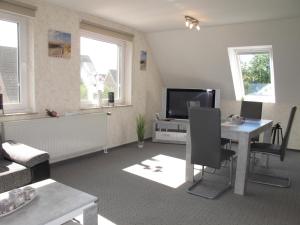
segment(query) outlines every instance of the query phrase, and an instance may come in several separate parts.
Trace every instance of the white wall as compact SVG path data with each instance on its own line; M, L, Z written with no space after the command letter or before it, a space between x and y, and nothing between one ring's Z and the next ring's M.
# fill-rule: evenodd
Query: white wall
M224 116L233 113L239 113L240 103L235 101L234 91L227 50L228 47L263 45L272 45L274 56L275 87L276 95L276 104L264 104L263 111L263 117L277 121L281 121L285 128L291 105L300 105L300 43L300 18L289 19L230 25L211 27L203 27L200 32L190 31L186 29L171 31L152 33L147 34L147 38L153 51L154 56L166 86L168 87L209 88L221 88L222 110ZM290 147L300 149L300 112L298 112L295 120L290 142Z
M24 0L24 2L30 2L38 7L36 17L32 19L32 37L34 45L34 93L36 110L36 114L30 115L8 116L2 117L1 120L27 119L44 116L46 107L57 111L61 114L68 112L80 111L81 113L97 111L112 111L112 116L110 117L109 132L109 140L110 146L116 146L134 141L136 140L135 125L135 119L138 113L145 114L147 121L147 137L151 136L151 120L156 112L161 111L160 91L163 85L160 75L153 60L151 52L143 34L133 29L98 18L59 7L38 1L32 1ZM90 21L132 33L135 35L133 46L133 62L132 85L132 105L124 107L105 109L80 110L80 94L79 90L80 82L80 48L79 23L82 18L88 19ZM65 59L48 57L48 29L58 30L71 33L72 37L72 54L71 59ZM139 66L139 55L141 50L146 50L148 53L148 58L147 71L140 71Z

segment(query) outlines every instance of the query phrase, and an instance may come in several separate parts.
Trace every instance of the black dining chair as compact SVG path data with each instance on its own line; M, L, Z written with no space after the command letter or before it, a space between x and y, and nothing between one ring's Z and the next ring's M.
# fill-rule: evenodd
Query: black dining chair
M262 108L263 104L264 103L260 102L242 101L241 103L240 116L244 117L246 119L261 119L262 115ZM256 136L251 139L252 142L258 142L259 140L259 136Z
M225 147L226 149L230 149L231 147L231 140L225 138L221 138L221 145ZM187 103L187 107L188 109L192 107L201 107L200 101L188 101Z
M279 157L281 161L284 161L285 155L289 140L292 126L297 108L295 105L291 110L285 134L282 142L281 145L276 144L264 143L252 143L251 146L251 152L254 156L254 158L257 153L268 155L266 156L272 156ZM250 179L250 181L257 183L273 186L280 187L289 187L290 185L290 178L288 177L283 177L269 174L261 173L254 173L253 171L253 175L258 175L260 176L258 177L263 177L264 180L256 178L253 176ZM278 179L276 180L281 182L276 183L269 181L271 179ZM252 170L254 170L255 166L253 162L252 165ZM284 183L282 183L283 180Z
M222 149L221 144L221 119L220 109L213 108L191 107L189 110L190 136L191 138L191 164L202 165L201 177L198 181L194 182L192 186L188 188L187 192L191 194L211 199L213 199L217 197L231 187L232 181L232 169L233 157L236 152L226 149ZM215 169L221 169L221 163L225 161L230 161L229 172L229 180L227 184L221 185L221 188L216 191L212 194L207 194L194 191L195 187L199 184L204 181L204 176L206 172L204 167L209 167Z
M241 103L240 116L241 116L247 119L261 119L262 115L262 108L263 104L262 102L258 102L242 101Z

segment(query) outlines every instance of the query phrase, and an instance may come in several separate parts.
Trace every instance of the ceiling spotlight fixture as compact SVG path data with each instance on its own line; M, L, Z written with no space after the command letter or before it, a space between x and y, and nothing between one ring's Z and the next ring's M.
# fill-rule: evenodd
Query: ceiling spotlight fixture
M185 16L185 24L187 28L191 29L196 28L197 31L201 30L200 29L199 20L196 19L190 16Z
M189 27L190 23L187 19L185 23L186 27Z

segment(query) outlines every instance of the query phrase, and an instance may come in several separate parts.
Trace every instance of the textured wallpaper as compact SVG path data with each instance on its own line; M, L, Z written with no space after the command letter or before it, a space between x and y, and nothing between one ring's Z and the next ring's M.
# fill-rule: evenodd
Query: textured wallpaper
M43 117L45 108L53 109L62 114L66 112L78 112L85 113L101 111L109 111L113 113L109 118L109 145L112 147L135 141L136 140L135 125L135 118L140 113L145 115L147 120L147 137L151 136L151 121L155 113L161 111L161 92L163 85L160 75L153 60L151 53L143 34L130 28L101 19L96 17L83 14L66 9L60 7L37 1L30 1L38 6L37 16L31 20L32 40L34 48L34 59L33 66L29 70L34 71L31 75L33 79L32 85L33 101L35 102L36 114L28 115L10 116L6 116L0 119L5 120L28 119L32 118ZM80 94L79 90L80 82L80 38L79 21L84 18L96 23L133 33L135 36L133 44L132 96L131 106L104 109L80 110ZM72 37L72 54L70 59L48 57L48 30L51 29L71 33ZM140 71L139 66L139 55L141 50L146 50L148 54L148 60L147 71Z

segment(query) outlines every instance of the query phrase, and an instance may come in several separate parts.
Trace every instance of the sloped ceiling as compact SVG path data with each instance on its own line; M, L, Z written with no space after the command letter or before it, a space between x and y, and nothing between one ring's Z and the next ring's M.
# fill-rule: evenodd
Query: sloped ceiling
M184 20L184 15L188 15L193 16L201 21L202 26L220 25L245 22L295 17L300 15L300 0L209 0L41 0L75 10L91 14L119 23L132 27L145 32L149 32L176 29L183 29Z
M299 43L300 37L300 18L295 19L291 19L240 24L215 27L204 28L199 31L182 30L159 32L148 34L147 38L149 42L157 64L161 74L167 87L200 88L220 88L222 98L227 99L234 100L235 96L228 56L228 47L267 45L273 45L276 100L278 102L287 102L300 103L299 99L300 91L299 87L300 81L299 67L300 63L300 47Z

